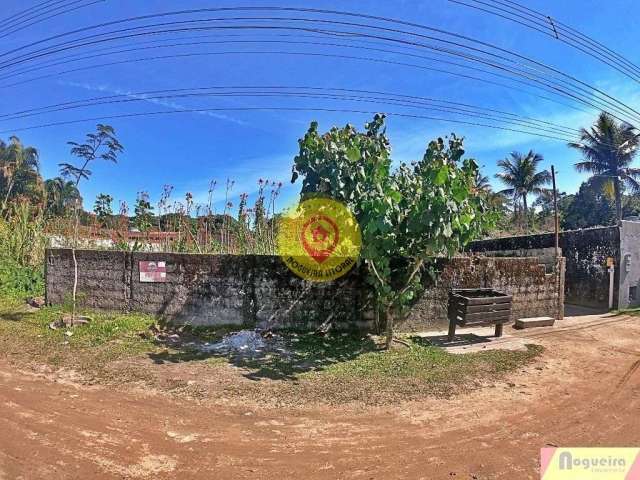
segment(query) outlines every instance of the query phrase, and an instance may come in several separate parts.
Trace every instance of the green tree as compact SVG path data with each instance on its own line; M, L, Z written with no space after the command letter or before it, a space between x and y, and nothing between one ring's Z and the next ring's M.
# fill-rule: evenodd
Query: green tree
M82 199L79 191L73 181L67 180L61 177L54 177L56 178L46 180L44 184L45 190L45 212L47 216L52 217L63 216L77 202L81 203Z
M142 232L148 231L151 227L153 223L153 208L150 202L148 192L144 191L140 191L137 196L134 208L135 217L133 222L135 227Z
M304 138L299 141L300 150L294 161L292 183L302 176L302 196L325 194L346 204L352 211L360 224L362 239L361 259L367 267L368 281L374 289L377 306L385 312L387 343L388 348L393 340L394 321L415 299L422 288L422 277L435 257L452 255L461 249L481 231L491 216L483 214L486 210L482 196L474 194L477 166L473 160L461 160L464 153L462 140L453 135L447 142L440 138L430 143L423 158L409 165L403 163L395 170L391 170L390 145L385 132L383 115L376 115L363 134L350 125L340 129L334 128L322 135L318 134L317 123L313 122Z
M576 169L581 172L588 172L592 174L592 179L599 185L612 188L614 193L616 212L616 218L619 223L623 217L623 188L627 187L634 193L640 191L640 169L631 167L640 143L640 135L633 126L624 122L618 124L613 117L606 112L602 112L593 126L588 130L583 128L580 132L580 141L569 143L569 146L581 152L583 160L575 164Z
M69 163L59 163L61 177L72 178L76 189L78 189L80 181L84 179L88 180L92 173L88 168L95 160L102 160L117 163L117 157L124 149L115 136L115 130L110 125L98 124L95 132L87 134L84 143L68 142L71 147L70 154L77 157L80 163L76 165ZM76 201L74 205L74 215L75 219L72 248L72 257L74 265L74 279L72 295L72 318L75 319L76 309L78 274L78 268L76 254L78 239L81 205L80 201Z
M5 213L9 199L17 193L28 194L33 192L34 186L41 191L42 180L39 174L39 155L37 150L32 147L27 147L23 145L18 137L12 136L8 145L0 141L0 193L2 196L2 203L0 208L0 212Z
M113 211L112 207L113 197L107 194L102 194L102 193L97 196L95 201L93 210L96 215L98 220L103 227L106 227L109 219L113 216Z
M590 180L582 183L577 193L571 197L569 204L562 207L562 218L561 222L562 228L568 230L585 228L589 227L609 225L615 221L615 206L614 202L607 193L603 190L599 181Z
M541 155L530 150L526 155L518 152L512 152L509 158L502 159L497 162L498 166L502 171L494 175L508 187L500 192L511 197L517 202L520 198L522 200L523 212L525 227L527 230L529 225L528 198L530 194L540 194L545 186L551 181L551 174L546 170L539 171L539 167L544 158Z
M478 170L474 179L476 191L486 194L490 194L492 191L492 187L489 181L488 176L482 174L480 170Z

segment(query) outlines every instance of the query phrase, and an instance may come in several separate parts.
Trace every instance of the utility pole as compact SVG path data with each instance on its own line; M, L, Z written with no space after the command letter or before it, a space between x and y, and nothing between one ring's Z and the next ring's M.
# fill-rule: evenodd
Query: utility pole
M551 166L552 180L553 192L554 214L554 222L555 244L555 254L557 260L559 257L559 220L557 202L557 196L556 183L555 170L553 165Z
M557 201L557 194L555 170L554 166L552 164L551 168L553 192L554 214L555 251L557 283L558 292L557 293L558 297L557 308L557 319L560 320L564 318L564 286L561 280L563 278L563 274L562 270L563 264L560 254L559 247L559 221Z

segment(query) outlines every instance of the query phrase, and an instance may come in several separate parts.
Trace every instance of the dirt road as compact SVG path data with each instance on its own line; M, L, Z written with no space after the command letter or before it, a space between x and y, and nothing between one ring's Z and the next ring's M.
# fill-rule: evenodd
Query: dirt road
M539 449L548 444L563 446L640 446L640 318L604 318L592 317L579 321L566 319L560 328L520 332L548 348L541 360L495 385L449 400L433 399L386 409L314 408L298 411L215 405L176 400L160 394L79 386L66 377L19 372L0 362L0 479L176 478L185 479L316 479L390 479L394 478L423 479L517 479L540 478L537 470Z

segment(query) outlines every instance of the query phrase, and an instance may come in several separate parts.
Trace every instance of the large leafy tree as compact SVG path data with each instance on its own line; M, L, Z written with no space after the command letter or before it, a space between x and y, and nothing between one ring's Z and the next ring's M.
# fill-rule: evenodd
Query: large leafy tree
M588 130L583 128L580 132L580 141L569 143L569 146L581 152L583 160L574 165L578 171L591 173L593 181L603 186L612 188L615 200L617 222L623 219L623 204L622 200L623 188L627 187L634 193L640 191L640 169L631 166L636 155L640 140L640 135L634 127L624 122L619 123L608 113L602 112L593 126Z
M62 216L66 214L77 202L81 203L82 199L79 191L73 181L65 179L61 177L55 177L44 182L46 203L45 210L47 215L51 217Z
M5 212L7 208L8 202L14 195L21 194L33 197L36 192L40 193L42 190L42 182L39 172L39 158L38 151L32 147L24 146L18 137L11 136L8 145L0 141L0 193L2 197L0 207L0 212Z
M577 193L571 196L570 201L562 210L562 227L567 230L608 225L615 221L615 209L614 202L601 187L600 183L589 180L581 185Z
M528 196L531 194L539 195L550 181L551 177L550 173L546 170L539 170L540 164L543 160L543 156L530 150L526 155L518 152L512 152L509 157L498 161L497 164L501 171L496 174L497 178L508 187L500 192L506 195L512 197L515 201L522 200L522 204L525 223L525 227L528 228Z
M402 163L396 170L391 169L390 145L384 130L384 116L377 115L362 134L349 124L342 129L334 128L322 135L318 133L317 124L313 123L304 138L299 141L300 150L295 159L292 182L302 176L302 196L310 194L323 194L345 203L352 211L360 224L362 235L361 259L367 267L368 280L374 290L377 305L385 314L388 348L393 340L394 319L412 303L422 288L422 278L433 258L453 255L480 233L491 216L482 214L486 212L483 196L475 194L477 166L473 160L461 160L464 153L462 140L453 135L447 142L440 138L430 142L422 159L409 165Z

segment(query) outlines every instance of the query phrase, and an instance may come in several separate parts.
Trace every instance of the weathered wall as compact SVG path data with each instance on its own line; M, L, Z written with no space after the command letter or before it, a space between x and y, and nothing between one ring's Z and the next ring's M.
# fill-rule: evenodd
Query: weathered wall
M620 256L620 232L618 227L600 227L580 230L561 232L559 240L559 245L566 260L565 294L566 302L597 307L607 307L609 291L609 274L607 270L606 263L608 257L613 257L618 265ZM472 242L469 247L470 252L488 252L493 255L497 251L518 251L536 249L546 249L554 247L555 243L554 234L541 234L535 235L502 238ZM619 269L617 267L615 283L617 289Z
M371 313L365 305L368 291L361 271L353 271L337 281L323 284L301 280L289 272L278 256L203 255L163 253L128 253L124 252L80 250L77 254L79 269L78 291L83 305L96 308L127 311L132 310L162 315L178 323L201 325L233 324L251 326L271 324L276 327L304 330L316 328L329 318L333 318L340 329L369 329L373 326ZM535 258L507 258L461 257L437 262L439 273L437 283L427 283L425 292L413 307L408 318L400 323L400 329L411 330L439 327L445 324L448 291L452 288L490 287L513 295L514 318L522 316L556 316L558 309L558 291L562 292L562 275L545 273L545 267ZM49 249L46 255L46 291L48 304L61 304L69 297L73 282L73 267L71 251L67 249ZM140 283L139 261L167 261L167 283Z
M554 318L562 318L563 309L558 307L563 304L564 258L559 271L547 273L544 265L535 258L492 258L475 256L473 257L461 257L438 263L437 281L429 285L424 294L416 304L403 325L406 330L416 330L422 328L427 318L435 325L444 326L447 322L448 291L455 288L490 288L512 295L512 319L541 316L550 316Z
M251 326L273 322L279 327L305 330L317 327L330 316L344 329L369 329L369 323L361 319L362 291L357 271L329 284L322 284L301 280L290 273L279 257L264 256L210 255L79 250L76 253L79 266L78 291L83 304L93 308L127 311L138 311L165 316L178 323L201 325L245 324ZM73 267L71 249L49 249L46 255L46 295L48 304L61 304L69 297L73 282ZM165 283L144 283L140 281L139 262L152 260L167 262L167 277Z
M618 304L619 308L627 308L640 306L640 222L623 221L621 228L620 264Z

